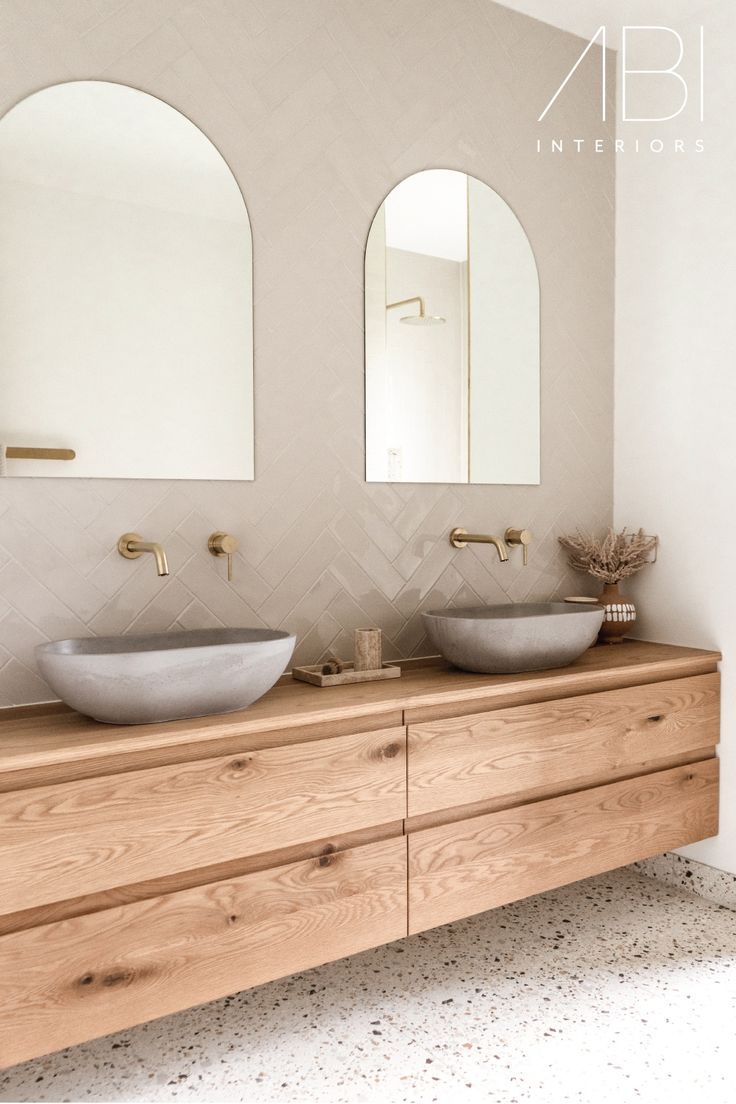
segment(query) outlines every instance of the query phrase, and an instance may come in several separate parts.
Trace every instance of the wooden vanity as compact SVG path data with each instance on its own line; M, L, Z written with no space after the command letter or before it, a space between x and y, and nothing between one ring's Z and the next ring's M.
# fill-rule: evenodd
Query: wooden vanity
M0 722L0 1065L8 1065L237 991L714 835L718 824L719 653L631 641L591 650L570 668L511 676L472 675L442 666L407 667L400 679L326 690L285 679L247 712L132 728L104 726L68 711L17 710Z

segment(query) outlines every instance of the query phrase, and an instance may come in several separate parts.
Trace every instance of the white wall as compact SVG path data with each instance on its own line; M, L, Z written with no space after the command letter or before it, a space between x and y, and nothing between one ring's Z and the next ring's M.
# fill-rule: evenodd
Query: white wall
M587 39L593 36L603 23L615 35L620 35L621 27L626 24L653 24L675 26L718 0L503 0L504 6L569 31Z
M661 536L659 563L629 587L641 611L637 635L654 640L720 648L723 652L723 699L721 832L717 838L684 850L687 855L736 874L736 549L736 252L736 148L734 142L736 76L731 55L736 38L736 11L732 0L725 0L710 7L690 26L677 24L684 35L702 20L706 37L706 126L675 120L667 128L668 137L705 138L704 154L620 155L617 165L617 252L615 470L615 524L645 527ZM619 124L620 137L634 136L629 124Z

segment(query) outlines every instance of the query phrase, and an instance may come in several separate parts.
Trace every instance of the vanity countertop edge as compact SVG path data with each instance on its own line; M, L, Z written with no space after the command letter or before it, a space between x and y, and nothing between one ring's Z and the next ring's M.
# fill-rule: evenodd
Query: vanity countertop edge
M115 758L139 757L141 767L156 759L200 758L220 753L224 746L255 741L257 746L282 745L346 733L398 726L414 722L522 705L714 672L722 655L718 651L633 640L617 645L593 647L569 667L507 675L470 674L437 662L422 665L409 661L400 679L323 689L285 677L261 699L245 711L148 725L116 726L97 722L60 706L0 710L0 777L66 766L73 768L103 760L115 771ZM129 761L125 769L135 769L136 763Z

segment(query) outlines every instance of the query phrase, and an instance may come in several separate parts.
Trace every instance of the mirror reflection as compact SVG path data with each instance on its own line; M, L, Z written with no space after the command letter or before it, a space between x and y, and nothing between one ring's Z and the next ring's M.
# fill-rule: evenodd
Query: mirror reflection
M4 475L21 475L240 480L253 478L252 253L248 212L235 178L217 149L191 121L157 98L114 82L80 81L50 87L23 100L0 121L0 439Z
M365 265L366 399L366 473L368 481L537 484L540 478L539 282L534 256L524 229L507 203L485 183L459 171L436 169L417 173L400 182L385 199L374 219L368 238Z

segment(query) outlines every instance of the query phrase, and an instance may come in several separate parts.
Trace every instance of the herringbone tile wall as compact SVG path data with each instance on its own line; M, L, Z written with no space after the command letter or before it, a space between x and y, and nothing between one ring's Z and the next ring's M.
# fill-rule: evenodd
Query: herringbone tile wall
M34 669L33 645L53 637L226 624L286 626L299 633L298 660L313 661L329 649L349 654L352 628L373 622L385 629L387 655L397 657L426 652L419 611L433 605L519 600L580 591L582 582L568 573L555 541L559 532L579 524L596 528L609 523L612 502L613 156L536 153L536 139L571 129L578 137L612 136L597 117L597 73L591 56L541 127L535 119L580 53L581 40L483 0L4 0L0 6L0 111L42 86L72 79L116 79L158 95L191 117L218 145L241 183L253 222L255 275L256 481L250 484L19 479L0 480L0 705L33 702L52 696ZM512 204L526 228L538 258L542 291L542 484L538 487L369 485L363 479L362 252L372 216L389 188L407 174L432 165L463 169L490 183ZM529 526L536 536L526 570L517 549L508 565L498 565L486 549L453 551L446 536L453 524L499 532L509 525ZM126 562L114 551L118 536L129 529L165 542L173 574L161 581L149 561ZM206 537L215 527L232 531L243 541L232 585L206 549Z

